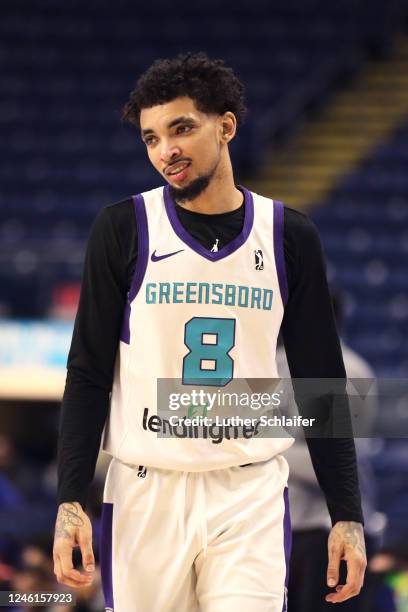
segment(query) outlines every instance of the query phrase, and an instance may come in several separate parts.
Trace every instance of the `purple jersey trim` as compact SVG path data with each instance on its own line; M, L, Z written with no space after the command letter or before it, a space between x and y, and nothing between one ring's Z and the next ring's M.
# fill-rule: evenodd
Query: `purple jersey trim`
M288 296L288 289L285 265L284 250L284 207L282 202L275 200L273 201L274 223L274 247L275 259L279 283L281 295L284 306L287 304Z
M202 256L211 261L217 261L231 254L244 244L252 230L254 217L254 209L252 193L242 186L237 186L244 195L244 222L242 230L235 238L217 252L212 252L207 249L190 235L179 220L176 209L176 205L172 199L169 192L169 185L164 186L164 199L166 211L170 222L175 232L181 240L197 253Z
M114 610L113 595L112 570L112 531L113 509L113 504L103 502L102 508L100 542L100 559L101 577L105 603L106 607Z
M285 583L285 591L282 612L287 612L287 592L289 580L289 573L290 561L292 542L292 538L291 525L289 503L288 491L288 487L286 485L284 492L284 502L285 508L283 524L284 538L284 542L285 562L286 566Z
M149 242L147 218L145 204L143 197L139 195L132 196L133 200L136 219L137 233L137 259L131 286L129 290L125 307L120 338L122 341L128 344L130 343L130 323L131 303L135 298L139 291L146 271L148 260Z

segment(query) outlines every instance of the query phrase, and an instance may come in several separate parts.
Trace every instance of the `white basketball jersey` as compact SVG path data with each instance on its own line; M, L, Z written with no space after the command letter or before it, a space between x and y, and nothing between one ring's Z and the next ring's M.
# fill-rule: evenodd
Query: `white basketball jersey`
M177 216L176 206L166 185L133 197L137 225L138 255L134 276L124 314L121 337L116 358L109 416L104 430L103 449L125 463L186 471L201 471L224 468L268 459L288 448L294 440L290 437L248 438L225 437L215 443L214 439L182 435L158 411L158 379L177 380L187 393L203 384L217 392L228 390L228 385L237 379L272 379L278 377L275 359L277 339L287 298L283 246L283 204L240 188L244 195L244 223L241 233L225 246L211 250L205 248L187 232Z

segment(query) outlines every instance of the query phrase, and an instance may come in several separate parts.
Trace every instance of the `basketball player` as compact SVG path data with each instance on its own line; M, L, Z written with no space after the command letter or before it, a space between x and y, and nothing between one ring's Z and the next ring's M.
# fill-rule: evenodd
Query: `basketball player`
M139 129L150 161L167 184L101 209L89 237L80 301L68 362L68 373L63 401L59 447L59 501L54 548L55 573L60 583L75 587L91 583L94 567L91 525L85 510L87 488L93 477L101 436L104 450L113 456L105 482L100 553L106 609L118 612L230 612L240 609L252 612L285 611L290 532L287 496L288 465L282 453L292 444L292 438L222 437L217 439L161 434L170 429L157 410L157 379L180 379L187 391L202 381L216 390L236 379L277 377L275 355L278 332L282 329L292 377L346 378L329 295L320 243L316 230L306 216L235 184L228 146L244 118L243 85L221 60L212 61L203 54L189 54L170 60L158 60L141 76L124 109L124 117ZM333 527L329 537L328 585L337 589L325 596L328 601L340 602L360 592L366 562L354 443L353 439L309 439L308 444L319 481L327 501ZM72 549L79 545L85 573L73 568ZM347 584L337 585L340 559L347 561Z

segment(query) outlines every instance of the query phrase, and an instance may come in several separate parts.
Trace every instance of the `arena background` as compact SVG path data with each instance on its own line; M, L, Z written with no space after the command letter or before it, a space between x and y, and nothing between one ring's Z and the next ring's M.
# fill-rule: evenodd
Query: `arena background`
M157 57L171 56L181 51L205 51L212 57L223 57L237 72L247 86L248 118L232 147L237 182L308 213L319 228L326 255L328 277L334 291L341 293L345 316L341 328L343 340L369 363L377 379L407 379L408 371L408 0L387 0L329 2L321 0L236 0L232 4L211 0L189 3L157 1L146 3L118 0L114 3L98 1L2 0L0 8L0 465L0 589L44 590L57 588L52 573L51 550L56 507L56 449L59 412L67 357L78 298L86 238L95 215L102 206L160 184L135 130L120 123L121 109L139 74ZM369 568L376 579L369 610L383 612L408 610L407 488L408 449L405 438L408 416L408 401L379 407L373 430L370 462L375 480L375 526L378 550ZM106 458L101 458L87 507L93 518L96 552L101 494ZM95 588L81 591L76 611L104 609L97 580Z

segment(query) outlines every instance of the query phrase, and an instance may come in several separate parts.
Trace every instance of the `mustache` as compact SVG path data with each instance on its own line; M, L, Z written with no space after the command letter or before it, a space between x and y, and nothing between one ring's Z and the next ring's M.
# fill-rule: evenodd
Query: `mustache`
M179 158L176 160L174 160L169 163L165 168L164 172L167 173L168 169L169 169L179 163L187 162L190 163L193 161L189 158Z

